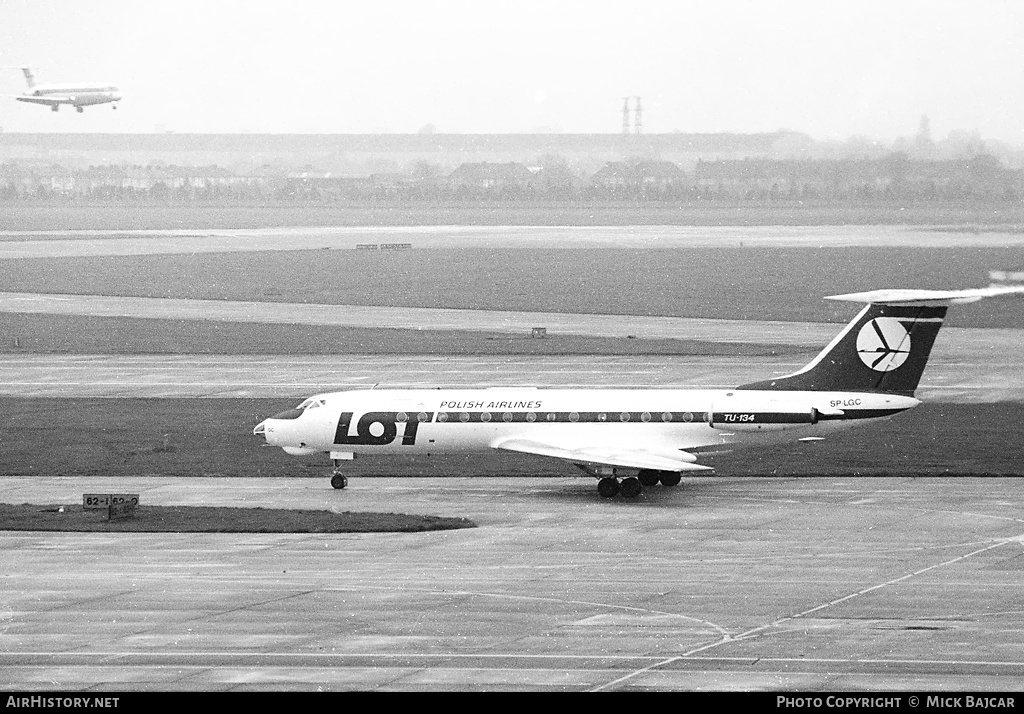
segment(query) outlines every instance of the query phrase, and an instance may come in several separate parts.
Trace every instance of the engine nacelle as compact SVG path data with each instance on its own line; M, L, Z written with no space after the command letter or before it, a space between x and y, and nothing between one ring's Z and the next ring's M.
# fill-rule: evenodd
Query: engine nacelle
M804 404L796 404L771 397L747 394L735 396L731 395L714 403L707 416L709 425L713 428L734 431L777 431L816 424L821 416L817 408Z

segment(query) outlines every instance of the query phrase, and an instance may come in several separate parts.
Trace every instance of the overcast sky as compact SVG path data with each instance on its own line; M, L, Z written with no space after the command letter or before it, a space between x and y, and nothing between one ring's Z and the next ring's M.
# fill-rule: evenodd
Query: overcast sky
M116 112L108 106L57 112L3 97L0 124L4 131L358 133L413 133L430 124L443 133L496 133L541 131L619 133L624 96L641 96L645 133L798 130L824 141L857 135L884 140L915 134L922 115L929 116L936 140L955 130L978 131L984 137L1024 146L1024 4L1016 0L761 1L715 0L466 1L448 0L340 2L257 0L170 0L159 3L112 0L0 0L0 91L12 95L26 90L18 65L32 65L39 82L107 81L120 87L125 98Z

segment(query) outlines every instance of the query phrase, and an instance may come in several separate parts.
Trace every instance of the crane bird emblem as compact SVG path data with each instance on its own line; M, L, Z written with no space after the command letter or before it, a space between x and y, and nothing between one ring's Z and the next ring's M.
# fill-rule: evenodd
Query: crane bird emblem
M902 365L909 355L911 347L910 335L899 319L890 317L878 317L865 324L860 330L857 340L857 352L864 364L876 371L886 372L896 369Z

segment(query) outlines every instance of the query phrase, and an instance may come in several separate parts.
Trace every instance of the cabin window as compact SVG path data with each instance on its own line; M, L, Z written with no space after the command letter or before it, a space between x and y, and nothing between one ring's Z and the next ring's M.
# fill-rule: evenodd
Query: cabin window
M396 416L396 423L404 423L408 421L408 414L404 412L398 412Z
M641 415L641 420L644 422L649 422L651 419L651 414L648 412L643 412Z
M661 416L663 422L668 422L672 421L673 417L672 413L670 412L663 412Z
M622 412L619 417L621 422L626 422L630 421L631 417L630 413L628 412Z
M682 416L683 421L688 423L693 421L693 414L690 412L685 412Z
M448 419L448 413L444 412L440 412L437 419L440 422L446 422Z
M607 414L605 413L599 413L597 417L597 418L599 422L603 422L607 421Z
M488 412L483 412L480 417L482 422L489 422L491 419L491 414Z
M467 422L471 419L469 413L464 412L462 413L461 413L459 418L461 422Z
M580 417L578 412L570 412L569 415L569 420L572 422L578 422Z
M546 416L547 421L552 422L556 421L557 417L555 413L548 413Z
M512 413L506 412L502 414L502 418L504 422L510 422L514 419Z
M417 415L417 421L420 422L427 422L429 418L428 419L428 415L424 412L419 412Z
M535 422L537 417L536 413L532 412L528 412L526 416L527 423L528 422Z

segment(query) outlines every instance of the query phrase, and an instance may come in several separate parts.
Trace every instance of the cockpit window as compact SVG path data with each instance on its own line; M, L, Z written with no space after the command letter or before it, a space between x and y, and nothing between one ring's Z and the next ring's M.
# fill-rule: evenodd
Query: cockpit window
M322 405L326 404L326 400L322 399L313 398L308 398L295 408L300 411L317 408Z

